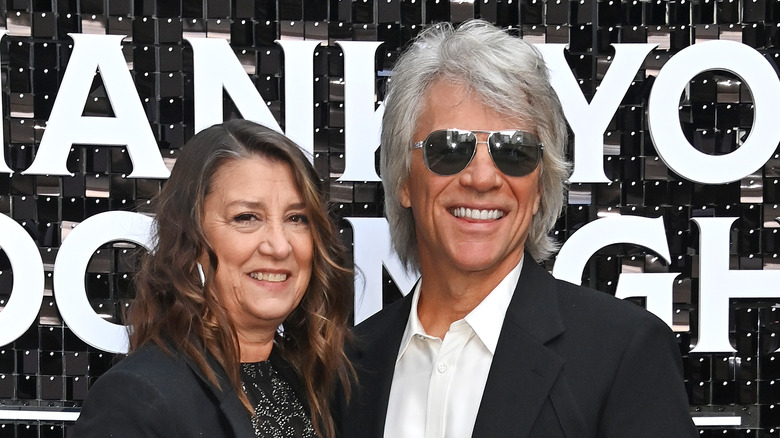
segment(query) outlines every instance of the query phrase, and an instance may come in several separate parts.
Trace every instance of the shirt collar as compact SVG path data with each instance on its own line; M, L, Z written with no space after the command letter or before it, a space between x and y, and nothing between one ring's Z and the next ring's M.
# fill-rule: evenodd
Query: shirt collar
M471 327L491 354L494 354L501 330L506 312L514 293L522 268L524 257L518 264L494 289L491 293L482 300L464 319Z
M409 344L414 336L419 336L430 337L425 331L420 322L418 317L417 308L422 280L419 280L416 285L412 293L413 294L411 306L411 311L406 325L398 355L399 360L404 354Z
M464 319L469 325L489 351L494 354L506 312L512 297L521 272L524 256L515 268L507 274L504 278L483 301L468 314ZM409 344L414 336L433 338L425 332L419 320L417 309L422 281L422 278L414 287L410 313L402 339L398 355L399 359L403 356Z

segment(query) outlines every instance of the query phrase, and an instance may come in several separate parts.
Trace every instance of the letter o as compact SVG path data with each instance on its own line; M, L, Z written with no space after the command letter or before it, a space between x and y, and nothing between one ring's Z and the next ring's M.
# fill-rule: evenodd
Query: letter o
M738 180L762 167L771 157L780 142L780 133L776 118L776 106L780 99L780 82L772 66L759 52L749 46L733 41L719 40L694 44L682 50L668 61L659 72L649 96L648 109L648 123L653 142L660 157L669 168L689 180L704 184L722 184ZM753 125L747 140L734 152L721 156L713 156L698 151L688 142L681 129L679 118L679 99L688 82L699 73L714 69L730 71L740 77L751 89L755 110Z
M111 211L98 214L87 219L74 228L62 243L55 263L53 280L54 294L59 311L65 323L77 336L88 344L98 349L114 353L126 353L129 347L127 327L105 321L94 312L87 298L84 283L84 276L91 256L102 244L113 241L128 241L143 246L149 250L152 246L152 219L141 214L121 211Z
M0 214L0 244L10 261L14 277L12 291L8 302L0 313L0 346L6 345L18 339L35 321L39 313L44 294L44 275L42 258L37 247L25 229L15 221L4 214Z

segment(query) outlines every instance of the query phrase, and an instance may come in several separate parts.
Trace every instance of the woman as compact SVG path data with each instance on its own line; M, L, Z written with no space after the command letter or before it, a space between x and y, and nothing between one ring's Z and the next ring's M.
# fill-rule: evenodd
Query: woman
M342 247L326 209L317 174L301 150L285 136L249 121L235 120L211 127L195 135L183 148L170 177L156 200L156 248L145 257L136 279L136 298L129 313L131 354L102 376L91 388L74 431L74 436L213 437L330 437L335 434L328 403L337 384L349 388L352 371L342 349L351 307L351 272L342 267Z

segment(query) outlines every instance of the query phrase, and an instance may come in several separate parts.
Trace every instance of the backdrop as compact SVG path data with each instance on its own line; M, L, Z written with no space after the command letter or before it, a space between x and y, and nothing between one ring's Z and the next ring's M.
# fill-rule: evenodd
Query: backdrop
M554 232L564 247L546 266L553 274L636 302L662 317L678 334L692 414L704 437L780 437L780 374L778 301L780 297L779 114L780 82L778 75L780 0L488 0L447 2L440 0L180 0L0 0L3 156L0 162L0 418L0 437L65 437L92 382L126 352L126 335L119 316L133 298L132 279L137 256L149 243L149 202L165 181L181 146L197 131L227 118L247 117L287 133L309 152L321 176L328 181L333 211L358 271L355 315L358 322L408 291L416 276L403 271L389 249L376 156L384 87L399 53L419 31L440 21L460 22L480 16L539 46L548 61L573 134L568 155L575 163L567 203Z

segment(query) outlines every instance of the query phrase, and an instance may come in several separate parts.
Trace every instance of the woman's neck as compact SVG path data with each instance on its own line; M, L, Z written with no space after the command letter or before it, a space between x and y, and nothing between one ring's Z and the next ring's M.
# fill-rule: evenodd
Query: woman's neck
M239 343L240 353L240 361L243 363L267 361L273 348L274 333L248 336L239 332L237 335Z

